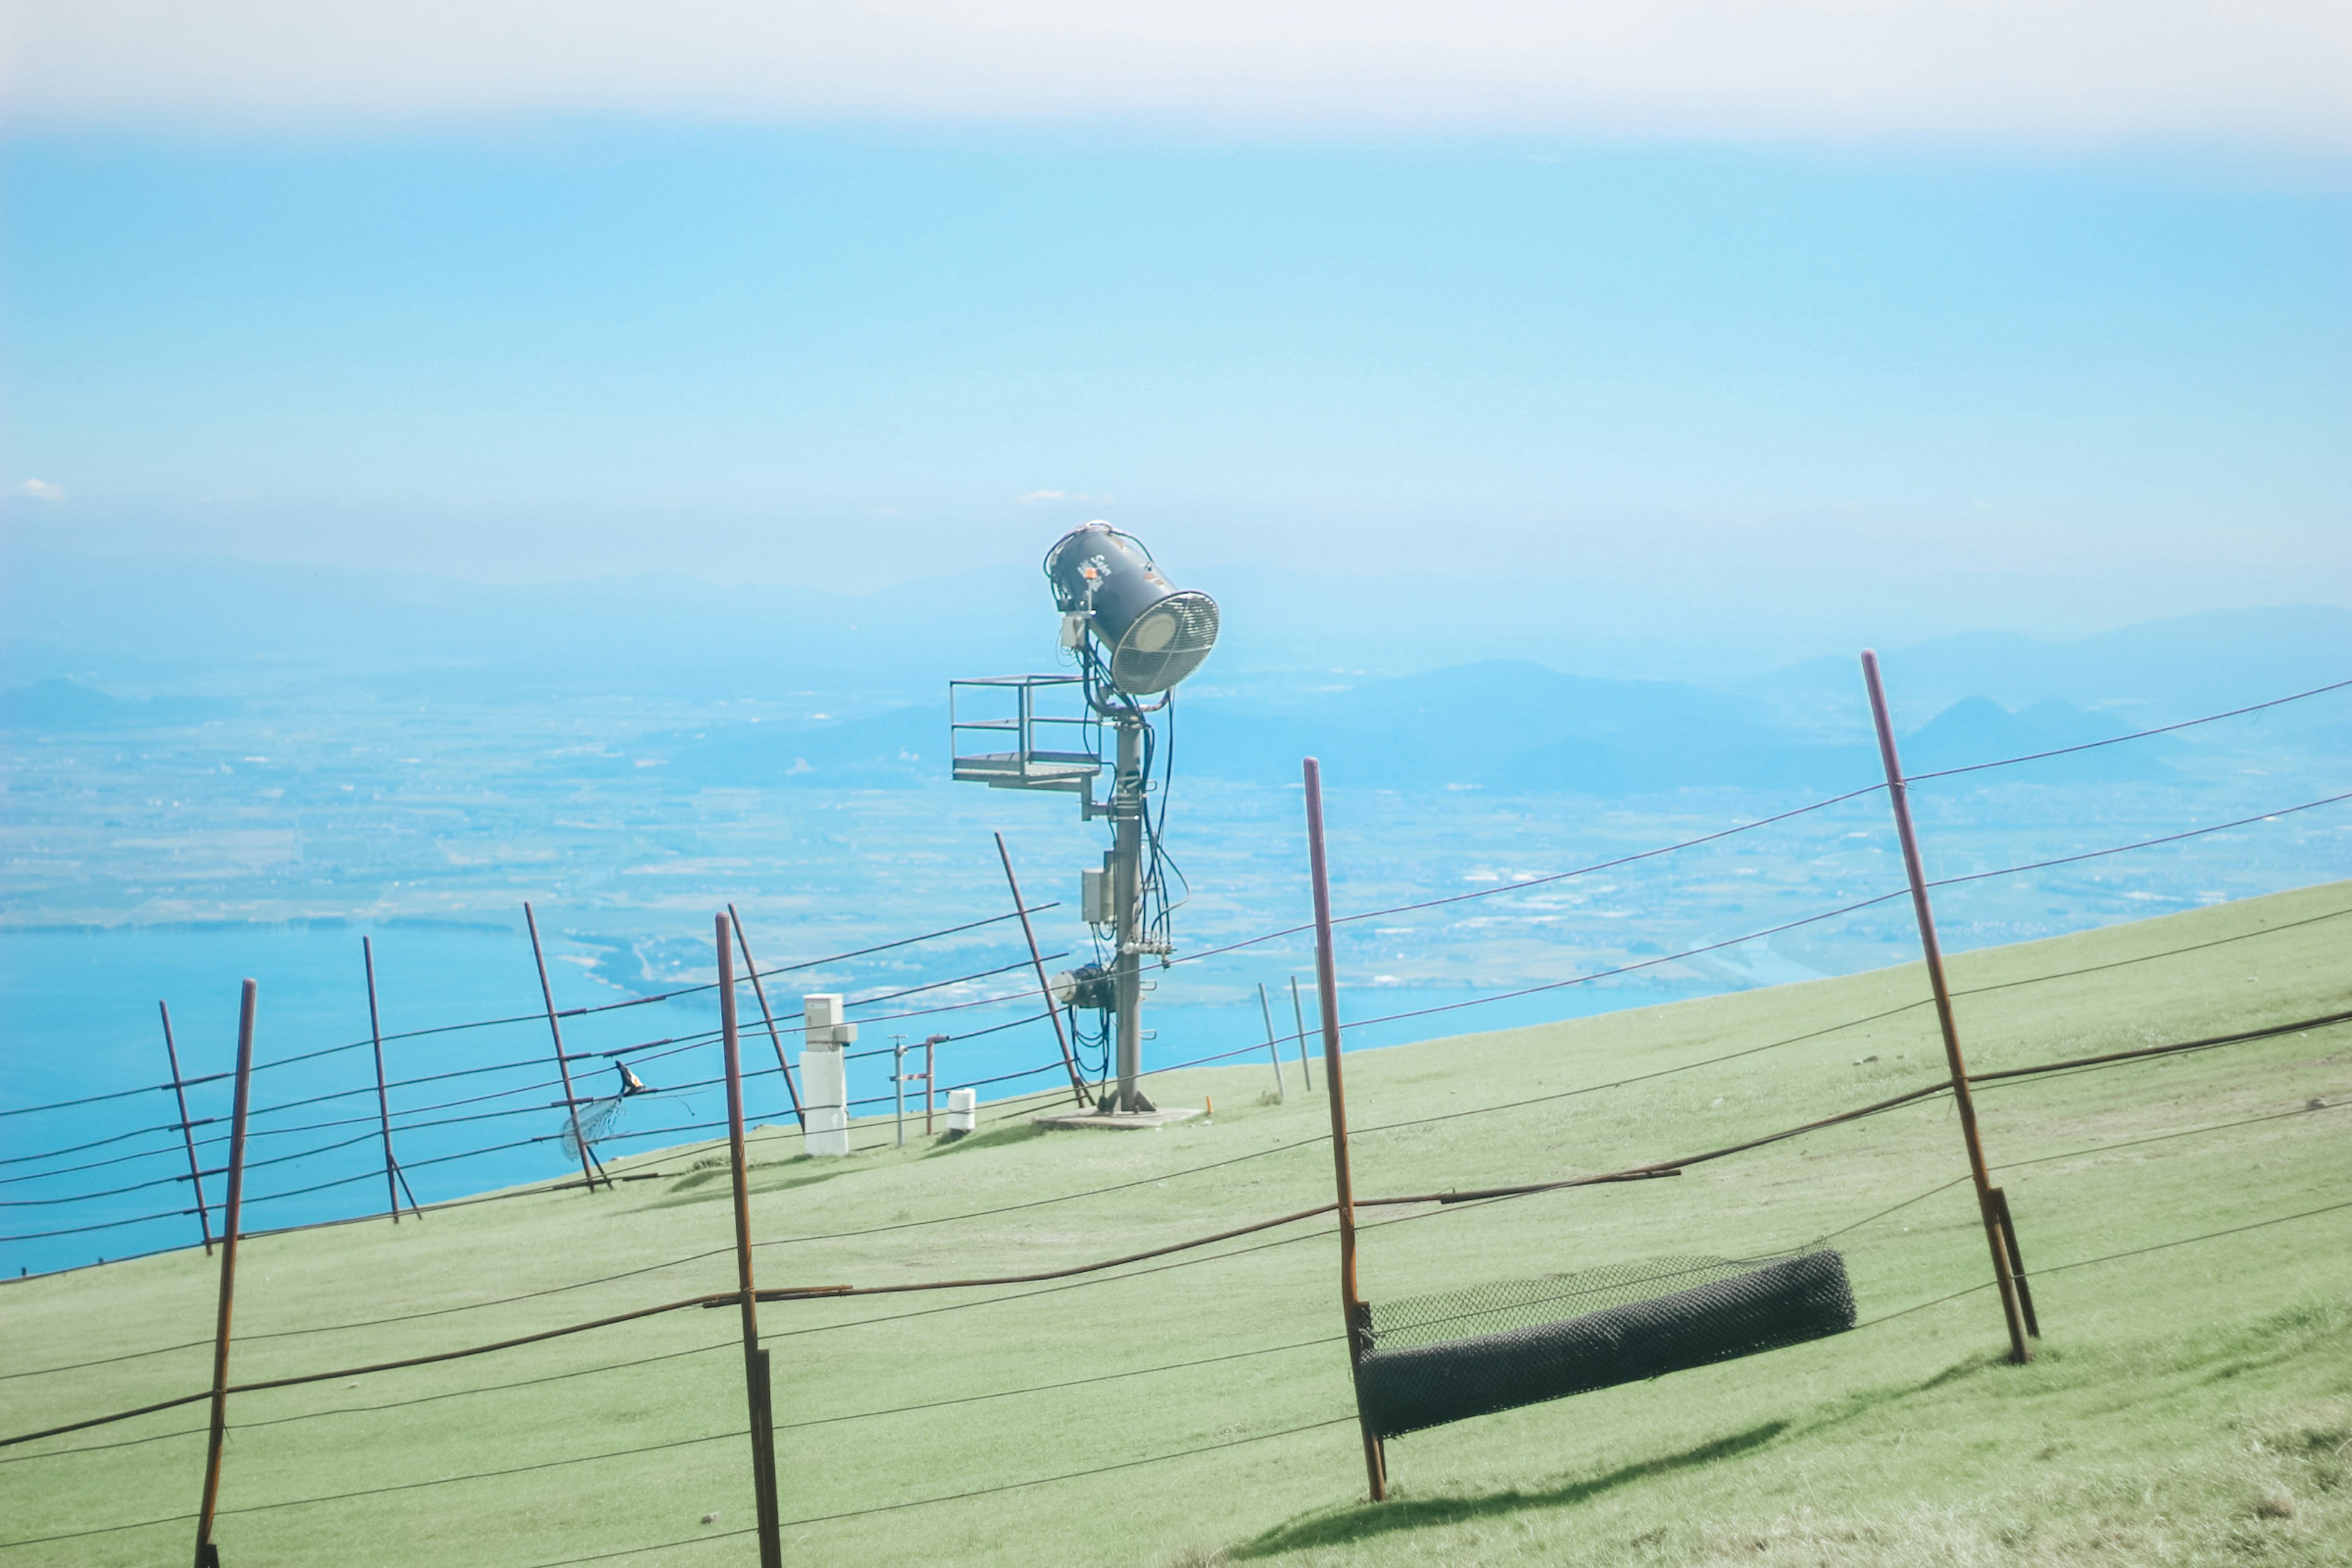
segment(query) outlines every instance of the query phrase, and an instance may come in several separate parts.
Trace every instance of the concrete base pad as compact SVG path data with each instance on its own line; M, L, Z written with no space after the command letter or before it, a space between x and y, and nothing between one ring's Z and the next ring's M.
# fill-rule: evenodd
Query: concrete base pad
M1203 1112L1197 1109L1172 1109L1134 1113L1109 1113L1088 1111L1039 1115L1030 1118L1034 1124L1048 1128L1106 1129L1156 1129L1200 1116Z

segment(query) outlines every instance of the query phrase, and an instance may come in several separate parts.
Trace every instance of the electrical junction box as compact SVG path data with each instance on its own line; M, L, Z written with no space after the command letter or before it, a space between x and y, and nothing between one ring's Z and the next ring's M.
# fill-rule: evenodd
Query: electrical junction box
M1111 893L1111 878L1108 869L1087 868L1081 870L1081 908L1083 919L1089 924L1107 925L1114 923L1113 900Z
M858 1025L843 1021L843 999L838 994L815 994L804 997L804 1047L810 1049L836 1049L856 1041Z
M804 996L803 1046L801 1066L804 1116L803 1152L815 1156L845 1156L849 1152L845 1073L843 1047L856 1039L857 1026L843 1021L843 997L837 994L816 994Z

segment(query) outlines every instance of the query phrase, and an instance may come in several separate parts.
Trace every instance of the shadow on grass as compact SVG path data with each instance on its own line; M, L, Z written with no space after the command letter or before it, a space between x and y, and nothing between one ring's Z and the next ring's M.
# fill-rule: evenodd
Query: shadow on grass
M770 1174L796 1165L817 1166L810 1156L802 1155L772 1163L752 1163L746 1185L753 1194L808 1186L831 1180L853 1168L837 1163L792 1174ZM678 1180L666 1195L642 1205L648 1210L690 1205L719 1199L731 1199L732 1190L730 1170L723 1163L690 1173Z
M942 1142L920 1156L926 1160L985 1148L995 1148L1028 1141L1045 1134L1045 1129L1031 1121L1023 1121L1015 1123L972 1134L951 1142Z
M1893 1384L1846 1395L1805 1420L1775 1419L1671 1455L1628 1464L1606 1474L1541 1489L1516 1489L1475 1497L1398 1498L1381 1504L1358 1504L1295 1520L1230 1549L1235 1559L1267 1557L1312 1547L1341 1546L1382 1535L1532 1510L1570 1507L1633 1482L1743 1456L1780 1441L1808 1438L1977 1375L2006 1369L2005 1353L1988 1352L1960 1360L1916 1383Z
M1364 1503L1286 1523L1229 1550L1235 1559L1268 1557L1307 1548L1349 1545L1387 1534L1533 1510L1574 1506L1632 1482L1742 1455L1772 1443L1788 1430L1789 1423L1776 1419L1675 1454L1624 1466L1605 1475L1538 1490L1517 1489L1475 1497L1399 1498L1381 1504Z

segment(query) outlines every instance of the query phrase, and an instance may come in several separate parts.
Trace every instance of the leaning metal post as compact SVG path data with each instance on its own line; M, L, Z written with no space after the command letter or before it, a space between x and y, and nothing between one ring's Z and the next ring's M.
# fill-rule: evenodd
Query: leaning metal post
M205 1255L211 1257L213 1243L201 1181L201 1168L193 1138L193 1124L188 1113L183 1079L178 1063L167 1003L159 998L159 1007L175 1096L190 1167L190 1172Z
M1907 797L1907 786L1901 769L1875 653L1867 649L1860 657L1887 784L1892 810L1913 898L1915 913L1979 1209L1990 1251L1996 1282L2011 1344L2011 1362L2021 1364L2032 1361L2027 1319L2012 1262L2012 1239L2004 1237L2005 1199L1990 1184Z
M399 1221L400 1197L399 1184L401 1180L394 1154L388 1110L388 1098L371 939L363 936L362 946L379 1107L390 1215L395 1226ZM413 1193L410 1206L415 1209Z
M243 1177L254 1030L257 1000L257 984L248 977L243 984L235 1078L220 1269L206 1469L201 1502L194 1560L196 1568L219 1568L219 1554L211 1536L215 1513L225 1440L228 1364L237 1243L240 1232Z
M1348 1142L1336 991L1336 974L1318 759L1304 761L1305 798L1317 942L1317 971L1326 1072L1326 1090L1331 1125L1341 1269L1340 1292L1352 1371L1364 1353L1370 1315L1359 1293L1356 1266L1356 1232ZM1359 1416L1371 1501L1384 1500L1386 1491L1384 1446L1363 1414L1360 1396Z
M1265 1031L1267 1047L1276 1079L1278 1101L1286 1103L1286 1091L1278 1048L1278 1037L1272 1021L1270 1005L1264 984L1260 982L1256 986Z
M765 998L761 974L750 952L742 924L731 900L728 906L729 919L768 1033L791 1100L794 1115L804 1133L806 1130L806 1118L773 1016Z
M757 1532L761 1568L782 1568L767 1352L760 1348L748 1194L747 1153L730 916L716 916L716 936L735 1228L749 1414L754 1472Z
M1001 831L993 835L1036 975L1045 1011L1052 1025L1068 1073L1076 1102L1083 1109L1088 1100L1045 971L1025 904ZM927 1100L927 1134L929 1130Z
M587 1190L593 1194L596 1185L586 1139L582 1135L577 1100L572 1079L533 911L528 900L523 906L551 1031L567 1111Z

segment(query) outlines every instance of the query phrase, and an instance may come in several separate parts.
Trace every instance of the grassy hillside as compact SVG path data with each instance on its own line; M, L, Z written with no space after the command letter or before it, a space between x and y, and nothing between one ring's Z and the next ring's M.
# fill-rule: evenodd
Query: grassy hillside
M1390 1444L1395 1501L1367 1505L1348 1390L1329 1223L1312 1222L1062 1285L767 1305L784 1517L787 1543L789 1561L1112 1563L2341 1563L2352 1555L2352 1209L2262 1224L2352 1199L2352 1029L2341 1028L1986 1089L1986 1147L2011 1194L2047 1337L2033 1366L2010 1368L1990 1290L1907 1311L1987 1278L1951 1108L1937 1100L1650 1183L1366 1217L1363 1285L1373 1298L1683 1253L1752 1254L1838 1233L1864 1326L1833 1340L1435 1430ZM497 1355L236 1398L216 1536L229 1564L515 1564L586 1557L662 1565L751 1562L751 1506L736 1314L694 1309ZM1932 1015L1923 987L1918 967L1350 1057L1358 1191L1375 1195L1537 1178L1692 1152L1898 1092L1940 1069ZM1215 1100L1215 1119L1151 1133L1039 1133L1011 1115L977 1139L812 1163L781 1135L759 1144L752 1173L762 1284L878 1283L1039 1269L1153 1246L1328 1200L1323 1095L1268 1104L1263 1063L1158 1080L1162 1104ZM664 1178L252 1241L242 1257L234 1374L242 1381L498 1339L733 1284L726 1173L699 1147L631 1161ZM1957 960L1962 1028L1978 1071L2259 1026L2352 1005L2352 884L2340 884ZM186 1343L172 1352L0 1381L0 1428L11 1433L200 1388L208 1375L214 1267L192 1251L0 1289L7 1373ZM201 1484L203 1406L0 1451L0 1542L191 1513ZM0 1551L0 1564L184 1562L194 1526L179 1522ZM2235 1234L2074 1268L2075 1262L2252 1225ZM272 1507L495 1469L513 1474Z

